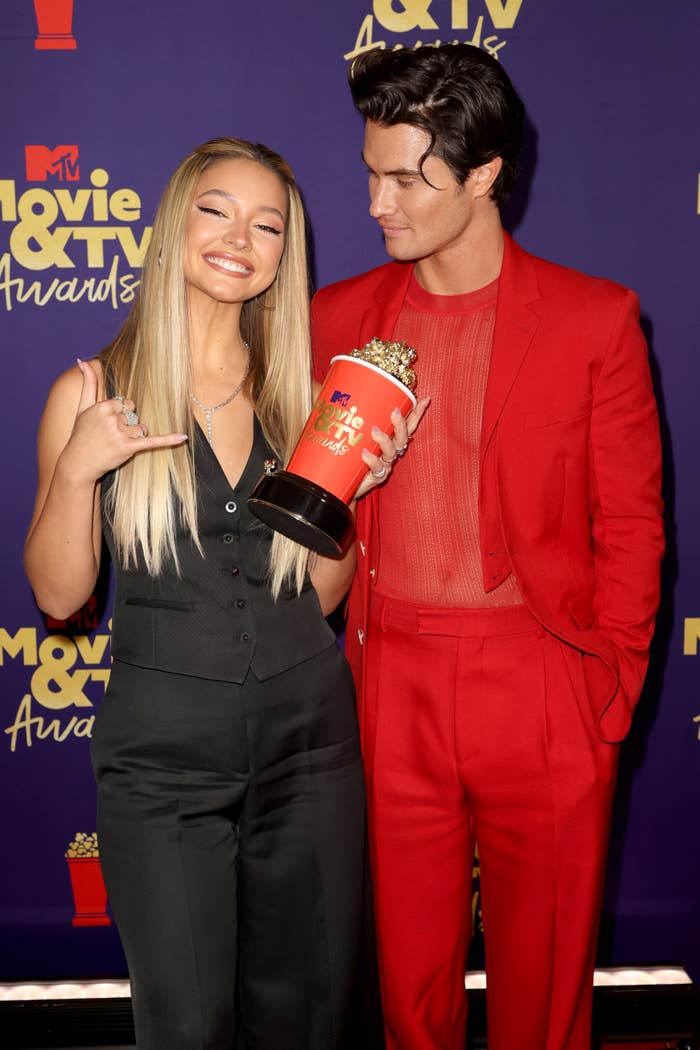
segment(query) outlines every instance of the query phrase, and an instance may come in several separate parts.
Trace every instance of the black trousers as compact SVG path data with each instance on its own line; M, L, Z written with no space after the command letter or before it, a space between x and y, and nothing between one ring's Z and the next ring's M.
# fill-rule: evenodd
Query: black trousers
M372 961L371 900L365 840L365 798L351 675L344 657L334 645L317 656L263 683L250 673L242 686L139 668L114 660L110 684L96 721L91 753L98 785L98 826L101 860L110 901L129 965L139 1050L322 1050L372 1047L381 1037L381 1018Z

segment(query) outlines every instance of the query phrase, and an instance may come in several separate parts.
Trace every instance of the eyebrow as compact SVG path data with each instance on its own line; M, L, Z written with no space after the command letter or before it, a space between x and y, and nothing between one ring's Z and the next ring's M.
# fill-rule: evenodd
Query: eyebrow
M407 176L423 178L421 171L419 169L401 168L397 168L382 172L382 174L392 176ZM367 162L363 152L361 154L361 158L366 168L370 173L375 174L376 173Z
M238 198L221 189L212 188L205 191L196 198L198 200L208 195L214 195L238 204ZM261 205L257 207L260 211L273 213L278 216L283 223L286 221L284 215L276 208L271 206Z

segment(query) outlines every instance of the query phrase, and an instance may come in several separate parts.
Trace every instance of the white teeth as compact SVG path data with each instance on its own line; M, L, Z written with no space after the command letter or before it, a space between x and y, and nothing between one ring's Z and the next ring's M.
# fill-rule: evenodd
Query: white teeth
M244 274L249 274L251 271L246 267L232 260L219 257L205 257L207 261L215 264L227 270Z

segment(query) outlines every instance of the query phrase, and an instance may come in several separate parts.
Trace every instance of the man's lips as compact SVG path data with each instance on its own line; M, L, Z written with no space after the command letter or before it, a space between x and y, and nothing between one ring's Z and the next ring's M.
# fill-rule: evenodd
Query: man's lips
M229 255L222 255L210 253L204 256L205 261L210 265L235 275L248 276L254 273L254 268L244 261Z

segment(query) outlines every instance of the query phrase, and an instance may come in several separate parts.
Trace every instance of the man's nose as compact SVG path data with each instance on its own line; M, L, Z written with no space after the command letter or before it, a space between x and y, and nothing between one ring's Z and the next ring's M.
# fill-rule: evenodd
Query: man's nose
M370 188L370 206L369 211L371 216L375 218L379 218L392 210L393 203L391 189L385 182L377 182L374 186Z

